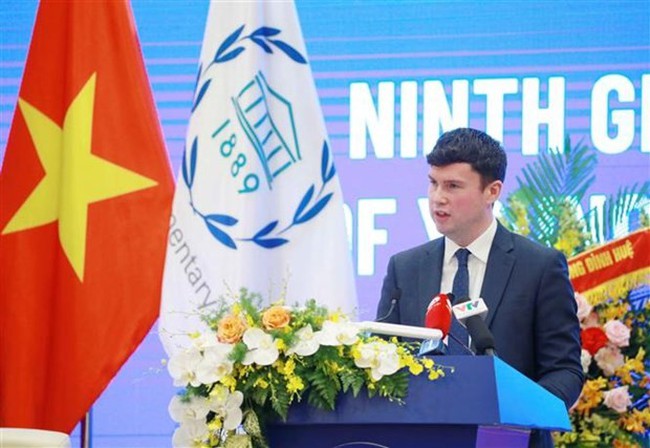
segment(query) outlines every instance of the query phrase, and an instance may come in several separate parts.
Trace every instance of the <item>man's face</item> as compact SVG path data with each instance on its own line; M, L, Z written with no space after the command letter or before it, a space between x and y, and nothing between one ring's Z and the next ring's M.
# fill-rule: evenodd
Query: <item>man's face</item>
M431 166L429 173L430 182L428 192L430 213L438 231L461 246L467 246L485 231L492 221L492 205L498 199L503 182L495 181L482 188L480 175L467 163L456 163L441 167Z

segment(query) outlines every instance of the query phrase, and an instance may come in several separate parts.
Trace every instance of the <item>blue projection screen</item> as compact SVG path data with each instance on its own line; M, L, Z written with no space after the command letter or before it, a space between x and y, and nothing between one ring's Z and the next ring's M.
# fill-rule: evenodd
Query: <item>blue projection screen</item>
M535 161L538 154L564 147L564 138L593 147L598 157L596 179L582 208L598 205L621 187L650 179L650 1L555 1L533 2L509 1L383 1L303 0L296 3L343 191L362 319L373 319L389 255L437 236L429 219L426 199L428 166L424 158L443 130L467 125L485 130L503 143L510 159L503 197L515 189L523 166ZM174 172L178 173L193 96L194 83L208 5L205 1L134 0L132 5L147 68ZM168 446L174 426L167 414L167 404L174 391L161 359L165 358L154 329L94 407L94 447ZM34 0L0 0L0 159L4 154L37 7Z

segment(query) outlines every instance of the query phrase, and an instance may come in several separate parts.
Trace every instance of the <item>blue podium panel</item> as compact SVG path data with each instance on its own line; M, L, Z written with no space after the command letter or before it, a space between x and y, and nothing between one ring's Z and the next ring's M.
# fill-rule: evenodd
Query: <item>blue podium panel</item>
M325 425L315 424L313 425L284 425L273 426L268 432L268 441L271 448L418 448L422 447L433 448L437 447L444 448L528 448L529 430L498 427L479 427L468 425L389 424L375 425L368 424L354 425Z
M323 448L346 447L350 448L366 446L398 448L420 446L437 446L472 447L527 446L529 429L571 430L571 426L566 408L561 400L497 358L484 356L447 356L433 358L437 364L454 367L454 372L432 383L424 376L411 378L406 404L400 405L378 397L369 399L362 393L356 398L349 394L339 398L335 412L322 411L301 403L291 408L287 421L269 425L269 439L272 448L296 447Z

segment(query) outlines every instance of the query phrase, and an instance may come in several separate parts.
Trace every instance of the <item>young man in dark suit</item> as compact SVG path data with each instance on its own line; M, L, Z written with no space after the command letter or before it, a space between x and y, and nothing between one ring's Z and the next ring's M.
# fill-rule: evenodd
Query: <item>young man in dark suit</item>
M440 292L451 292L456 285L454 281L459 264L466 262L469 279L464 288L470 299L483 298L488 308L486 322L495 340L495 349L501 359L563 400L568 409L579 397L584 379L580 359L581 349L574 294L568 275L566 259L561 253L511 232L498 223L493 214L493 205L500 195L505 176L507 161L505 152L499 143L483 132L474 129L460 128L443 134L427 158L430 167L428 192L430 213L436 227L443 237L391 256L376 316L388 315L395 291L401 290L401 297L385 322L423 326L427 307L432 298ZM553 446L548 433L532 435L531 446ZM451 351L459 353L450 340ZM461 252L465 252L465 261L460 261Z

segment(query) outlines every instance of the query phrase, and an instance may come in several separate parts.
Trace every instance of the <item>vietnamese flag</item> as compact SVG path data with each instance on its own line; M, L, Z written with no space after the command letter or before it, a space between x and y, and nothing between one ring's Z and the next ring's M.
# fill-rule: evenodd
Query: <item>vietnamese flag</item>
M172 176L129 5L124 1L41 1L0 176L0 426L29 427L70 432L89 409L153 325L159 310L161 281L173 188Z

